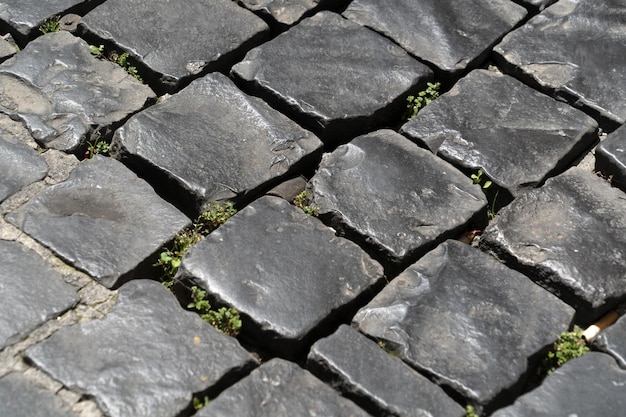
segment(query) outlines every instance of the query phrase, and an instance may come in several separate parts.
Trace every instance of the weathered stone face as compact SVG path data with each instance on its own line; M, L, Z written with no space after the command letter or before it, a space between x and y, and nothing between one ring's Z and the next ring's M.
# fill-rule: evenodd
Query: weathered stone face
M44 159L34 150L11 136L7 136L0 129L0 172L2 172L0 179L0 202L19 190L23 187L41 179L45 176L48 171L48 167Z
M613 356L621 368L626 369L626 317L622 316L612 325L599 334L593 343L594 347Z
M596 148L595 157L596 155L596 169L600 171L605 175L610 178L612 185L626 192L626 127L622 127L613 132L609 137Z
M12 373L0 378L0 409L5 416L18 417L76 417L77 415L71 411L69 406L64 404L51 392L39 387L32 381L20 374L16 373Z
M138 416L175 417L191 402L193 393L203 391L251 366L252 358L235 340L217 331L195 314L182 309L172 294L156 281L137 280L126 284L120 288L116 306L105 318L64 328L42 342L28 349L26 353L29 359L68 387L74 387L94 397L103 410L112 417Z
M338 2L335 0L328 1L320 0L239 0L239 2L251 10L260 12L268 15L277 22L284 25L291 25L295 23L303 17L305 13L309 13L323 3Z

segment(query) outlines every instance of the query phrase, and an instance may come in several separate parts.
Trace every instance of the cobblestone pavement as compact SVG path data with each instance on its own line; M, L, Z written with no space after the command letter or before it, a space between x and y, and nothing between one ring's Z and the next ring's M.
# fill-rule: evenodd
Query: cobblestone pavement
M175 0L0 0L0 415L4 417L370 416L623 416L626 405L626 218L626 14L626 0ZM583 330L600 320L612 324L595 337L585 333L591 351L546 375L546 358L558 336L579 326ZM213 226L235 211L221 227ZM567 347L583 349L585 341Z

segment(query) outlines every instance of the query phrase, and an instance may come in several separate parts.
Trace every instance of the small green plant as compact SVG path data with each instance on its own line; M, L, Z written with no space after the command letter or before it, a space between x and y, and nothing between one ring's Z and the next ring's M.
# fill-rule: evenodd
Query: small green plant
M466 408L466 417L479 417L479 416L475 411L473 406L469 405L467 405Z
M485 194L488 198L490 197L487 191L493 184L491 180L487 179L483 171L479 169L476 173L470 176L474 183L480 185L483 190ZM490 203L489 216L491 219L495 218L496 213L495 212L495 207L496 201L500 190L496 190Z
M219 331L231 336L236 336L239 334L242 324L238 311L233 308L227 308L223 307L217 310L212 310L209 302L206 298L206 291L202 290L196 286L191 287L191 295L192 301L188 304L187 308L195 309L202 319L210 324Z
M474 184L480 184L483 189L487 189L488 188L492 185L492 181L488 180L487 180L483 177L483 173L484 174L482 170L478 170L476 174L471 174L471 179L473 180Z
M223 224L237 212L232 203L228 202L222 206L216 202L212 202L209 207L209 209L203 212L200 216L199 222L203 229L207 231L207 233L217 228Z
M52 33L53 32L58 32L60 27L59 22L59 16L54 16L44 21L40 27L39 25L39 29L42 34Z
M96 45L89 45L89 49L91 54L97 57L102 57L104 53L104 45L94 46Z
M573 331L569 332L563 332L554 344L552 350L548 352L547 356L544 360L544 367L548 375L550 374L569 360L582 356L590 350L582 336L582 329L575 327Z
M202 400L195 396L194 396L192 400L193 407L196 411L201 409L210 403L210 400L208 396L204 396Z
M418 113L421 109L437 98L439 95L440 82L431 83L429 81L425 90L419 92L416 97L411 95L407 97L407 110L405 116L406 119L409 120L413 119Z
M137 68L134 66L130 65L130 63L128 59L129 57L129 53L125 52L125 53L120 54L116 61L118 65L119 65L129 74L135 78L140 81L142 81L142 79L138 73Z
M319 208L313 205L310 205L310 199L307 191L303 191L295 197L293 201L294 205L304 211L308 215L316 217L319 215Z
M104 155L108 155L110 150L110 145L98 135L97 135L95 139L87 142L87 150L85 155L88 159L92 159L96 154Z

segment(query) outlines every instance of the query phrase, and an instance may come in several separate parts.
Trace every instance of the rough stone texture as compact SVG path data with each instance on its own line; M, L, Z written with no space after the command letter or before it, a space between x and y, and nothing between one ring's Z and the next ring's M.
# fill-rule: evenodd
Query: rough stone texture
M17 53L17 51L16 47L6 40L1 37L0 38L0 62L1 62L5 59Z
M582 357L570 361L547 377L540 387L521 397L512 405L496 412L492 417L555 417L594 416L619 417L623 416L626 403L625 387L626 383L626 371L619 369L613 359L607 355L600 353L592 352L586 354Z
M571 162L594 143L597 124L593 119L566 104L553 100L508 76L485 70L477 70L460 80L448 93L443 95L419 112L415 118L403 126L401 132L462 169L474 171L480 169L496 184L516 195L525 188L542 183L546 178L567 168Z
M314 204L319 207L321 215L329 215L334 228L356 234L392 261L401 263L415 258L447 237L457 233L479 213L486 213L487 200L479 187L449 164L391 130L381 130L357 138L324 157L317 172L309 183Z
M379 347L375 343L348 326L342 325L332 336L320 340L313 345L308 356L308 365L313 372L326 376L330 376L333 386L338 386L347 395L358 403L364 404L364 408L371 411L375 415L390 415L402 417L465 416L465 410L445 394L443 390L416 372L398 358L394 357Z
M184 311L170 292L156 281L136 280L121 286L116 306L105 318L64 328L25 352L27 357L66 386L94 396L100 407L111 417L141 416L160 417L174 417L190 404L193 393L203 391L222 382L233 373L237 373L252 365L252 358L234 339L218 332L196 314Z
M565 173L547 181L545 187L527 192L502 210L497 218L484 232L480 245L525 272L540 284L549 288L569 304L575 306L580 314L588 321L616 305L626 297L626 285L624 278L626 271L626 200L622 191L613 188L604 180L579 168L572 168Z
M331 388L316 378L307 371L300 368L295 364L279 359L272 359L254 371L247 377L224 392L197 413L196 417L279 417L312 416L360 417L369 415L349 401L341 397Z
M150 186L114 159L97 156L93 159L83 162L74 169L67 180L42 191L26 204L6 217L9 221L55 252L69 263L86 272L107 287L116 286L118 282L132 277L138 265L155 252L185 226L189 224L189 219L172 206L159 198Z
M74 150L93 126L106 126L123 119L131 113L141 109L148 98L154 97L154 93L112 62L97 59L90 53L88 43L63 31L45 35L33 41L17 55L0 65L0 111L24 121L34 138L43 146L63 150Z
M236 55L242 55L248 49L258 43L268 34L269 28L262 20L249 11L236 5L232 0L153 0L147 8L144 0L108 0L82 18L80 25L101 38L114 43L137 58L158 75L161 82L167 84L171 89L175 88L182 78L197 74L203 71L215 70L231 64ZM136 21L142 21L143 25L137 25ZM146 30L148 24L152 29Z
M302 18L307 13L311 13L311 11L326 3L336 3L336 0L331 1L317 0L239 0L238 3L253 11L258 11L269 16L280 24L287 25L292 25Z
M63 282L59 274L48 266L36 253L26 249L19 243L0 240L0 253L2 254L0 264L0 298L2 302L0 306L0 350L24 337L35 328L73 306L77 301L76 290L70 285Z
M595 156L596 160L595 168L607 176L611 176L611 184L626 192L626 126L623 126L614 132L596 148Z
M494 50L497 56L510 70L535 83L553 95L573 101L574 105L589 109L612 122L622 124L626 121L626 101L622 99L626 94L626 69L623 58L626 53L626 33L623 29L624 0L610 0L603 2L601 8L594 0L564 0L557 2L532 19L523 26L506 36Z
M594 341L594 347L611 355L615 358L621 368L626 369L626 316L622 316L621 318L608 328L601 332Z
M452 388L474 403L485 405L504 398L496 398L514 394L528 369L528 359L555 340L561 332L567 330L573 317L573 309L519 273L510 269L478 250L460 242L449 240L412 265L389 284L366 306L357 313L353 320L361 331L384 342L409 364L432 375L443 384Z
M365 28L330 12L320 12L269 42L250 51L243 61L233 67L232 74L291 114L300 119L324 139L330 139L344 134L347 129L362 131L369 129L401 114L406 103L405 98L409 90L431 78L433 73L424 65L413 59L397 45Z
M43 178L48 171L48 167L43 157L39 155L36 151L12 137L5 135L0 128L0 172L3 174L0 177L0 203L8 197L23 187Z
M179 279L190 280L202 287L214 298L235 308L247 318L242 331L261 340L264 345L287 357L296 356L324 321L337 319L343 309L382 278L382 268L353 243L336 236L319 221L279 198L266 196L261 198L242 210L204 240L189 250L183 259L179 274Z
M56 396L50 391L48 391L35 385L21 374L13 373L0 378L0 415L8 417L77 417L71 411L69 407L62 402L60 398Z
M114 144L119 145L121 158L139 158L140 169L145 171L151 167L191 195L195 201L204 202L233 199L256 189L285 174L304 158L321 148L320 140L257 98L244 95L225 75L212 74L195 81L179 93L131 118L115 135Z
M348 18L358 23L369 27L393 39L410 53L435 65L444 71L456 72L472 66L478 61L482 61L489 52L491 46L523 19L527 12L524 8L508 0L423 0L419 1L409 0L353 0L343 14Z

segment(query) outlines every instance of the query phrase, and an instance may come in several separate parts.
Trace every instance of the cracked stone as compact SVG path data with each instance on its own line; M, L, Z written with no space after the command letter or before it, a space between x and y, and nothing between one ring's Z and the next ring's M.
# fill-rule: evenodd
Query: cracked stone
M450 239L430 252L398 276L369 303L354 316L353 323L364 333L381 341L406 362L417 369L426 372L442 384L455 390L473 403L483 406L509 401L523 386L524 378L533 365L532 357L554 341L561 332L568 329L574 316L573 309L520 273L508 268L490 256L470 246Z
M242 93L226 76L219 74L210 74L191 83L188 87L164 101L132 117L115 135L113 142L116 156L138 166L140 170L156 169L156 175L187 191L193 206L220 200L233 200L266 186L292 171L293 167L321 149L322 143L318 138L275 110L259 99Z
M432 79L432 71L408 55L404 50L387 39L359 25L331 12L320 12L265 44L250 51L243 60L234 66L231 73L259 95L263 96L288 113L326 140L342 137L350 129L363 132L394 119L403 112L406 104L406 95L419 84Z
M601 7L593 0L562 0L551 5L518 29L508 34L494 50L496 57L508 71L515 73L553 95L570 101L576 106L589 110L606 120L611 125L626 123L626 85L623 81L626 76L626 68L623 64L623 58L626 53L626 33L623 29L624 0L611 0L603 2Z
M393 263L410 263L438 243L457 234L474 219L485 216L487 201L480 188L451 165L392 130L380 130L357 138L337 148L333 153L325 155L316 173L310 181L310 187L313 203L319 207L320 215L329 217L333 228L349 233L356 233L357 237Z
M134 276L137 271L141 271L140 264L154 254L180 230L189 224L190 220L170 204L160 199L151 187L119 162L111 158L97 156L93 159L84 161L73 170L67 180L43 190L26 204L7 216L7 220L59 255L65 261L89 274L105 286L113 287Z
M3 416L12 417L76 417L68 405L63 403L63 401L52 392L40 387L22 375L17 373L12 373L0 378L0 412Z
M596 159L595 168L611 179L611 184L626 192L626 126L618 129L607 137L596 149L595 155Z
M596 139L597 122L578 110L545 96L509 76L485 70L477 70L462 79L448 92L432 102L401 128L401 132L463 170L481 171L496 184L516 195L530 187L540 185L549 177L565 170L578 156L591 147Z
M626 369L626 316L623 316L612 325L600 333L594 341L593 340L594 347L613 356L621 368Z
M611 187L607 182L593 174L578 168L572 168L563 174L548 180L543 187L525 193L503 209L485 231L480 241L481 247L492 252L515 268L523 271L543 286L550 289L571 305L575 306L581 317L588 321L614 307L626 298L626 286L624 282L626 271L626 200L622 191Z
M27 350L26 355L37 366L67 386L94 397L99 406L111 417L175 417L192 402L193 393L205 391L211 387L227 383L253 365L252 358L234 339L219 332L194 313L183 310L173 295L160 283L147 280L134 280L120 287L117 303L114 308L105 318L63 328L45 340Z
M0 305L0 350L20 340L37 327L67 310L77 303L78 299L75 288L62 280L61 275L47 265L41 257L34 252L26 249L19 243L0 240L0 252L2 256L0 271L0 297L3 301Z
M526 9L508 0L423 0L419 1L407 0L353 0L343 14L347 18L381 33L395 41L410 53L435 65L444 71L459 72L480 62L489 54L491 46L523 19L527 13Z
M0 170L3 174L0 178L0 202L21 189L21 188L45 177L48 171L48 167L44 158L31 148L11 136L6 135L0 128Z
M212 299L235 308L245 317L242 336L259 341L269 349L287 357L296 357L326 324L338 319L359 297L382 279L382 267L352 242L338 237L317 219L307 215L281 198L267 196L261 198L242 210L188 251L183 260L177 278L204 288Z
M25 49L0 65L0 111L23 121L34 138L43 146L66 151L75 150L88 134L96 130L98 126L106 126L119 121L142 108L147 99L155 97L151 89L139 82L114 63L96 58L90 53L88 43L66 32L62 31L45 35L29 43Z
M276 417L309 416L365 417L370 415L339 395L336 391L316 378L307 371L295 364L281 359L272 359L255 370L247 377L224 392L197 413L196 417Z
M285 25L292 25L302 18L306 14L320 7L326 3L330 4L332 1L316 0L239 0L238 2L250 10L257 11L270 16L279 23Z

